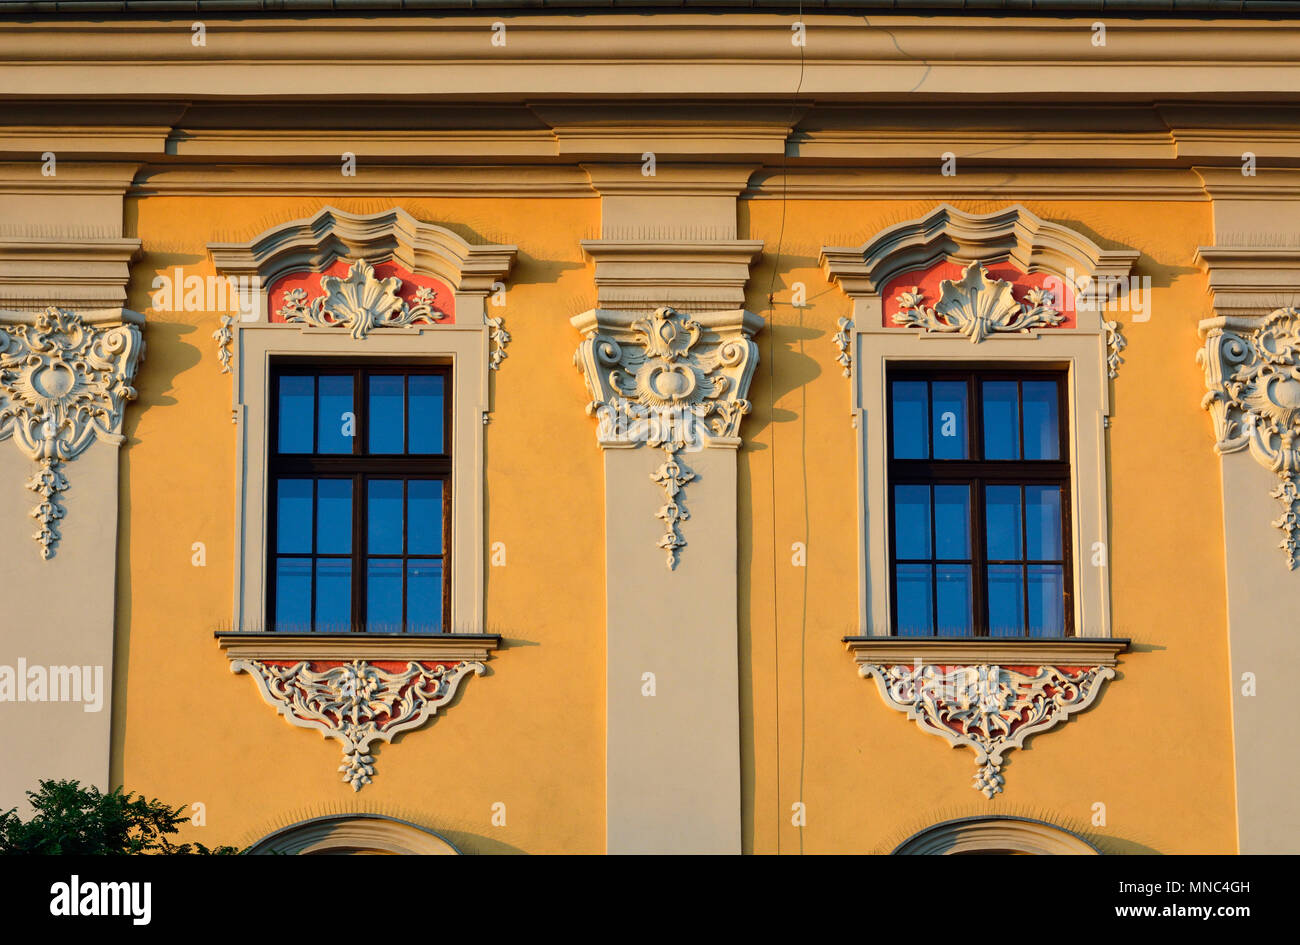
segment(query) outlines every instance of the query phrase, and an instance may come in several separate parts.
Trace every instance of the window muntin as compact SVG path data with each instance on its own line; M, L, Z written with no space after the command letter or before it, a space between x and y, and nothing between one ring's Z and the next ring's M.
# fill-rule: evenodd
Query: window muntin
M329 362L311 364L292 362L273 366L272 385L268 591L268 625L281 632L447 633L450 620L450 370L445 366L374 364L363 367Z
M1056 637L1072 635L1069 493L1065 373L1057 370L919 369L891 369L887 384L892 630L897 635L934 636Z

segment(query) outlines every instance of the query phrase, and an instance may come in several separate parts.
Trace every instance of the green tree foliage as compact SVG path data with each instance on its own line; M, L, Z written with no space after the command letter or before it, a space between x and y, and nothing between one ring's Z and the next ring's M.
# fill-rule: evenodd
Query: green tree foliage
M199 843L174 844L169 839L187 819L183 807L172 809L161 801L127 793L120 787L105 795L95 786L83 787L76 780L41 780L37 791L28 791L27 796L33 808L33 815L26 823L18 817L16 808L0 814L0 854L73 854L90 855L151 853L168 854L234 854L239 852L235 847L225 846L210 849Z

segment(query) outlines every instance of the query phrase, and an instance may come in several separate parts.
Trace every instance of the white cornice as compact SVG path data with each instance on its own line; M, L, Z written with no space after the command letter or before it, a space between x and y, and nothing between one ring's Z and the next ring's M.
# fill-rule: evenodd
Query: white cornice
M1118 664L1118 655L1128 649L1130 640L1121 638L1079 637L1056 639L1002 639L990 637L977 637L953 639L880 636L876 637L849 637L844 640L846 650L852 654L858 664L892 664L966 665L984 663L996 663L1005 665L1114 666Z
M493 635L471 635L461 634L392 636L360 633L343 635L233 632L220 632L215 635L219 645L230 660L344 660L363 659L383 661L481 661L489 659L490 654L501 646L501 637Z

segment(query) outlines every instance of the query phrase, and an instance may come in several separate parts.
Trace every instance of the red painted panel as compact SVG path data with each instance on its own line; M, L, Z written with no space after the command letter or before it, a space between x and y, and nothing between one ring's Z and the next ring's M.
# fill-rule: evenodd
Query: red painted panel
M380 280L395 276L403 280L397 295L409 305L414 306L414 297L417 290L428 287L434 290L434 308L446 314L447 318L439 320L436 324L447 325L455 323L454 297L451 288L442 281L430 276L414 274L394 261L387 261L373 264L376 277ZM351 264L348 260L339 259L321 272L306 271L288 274L275 281L268 290L271 322L284 322L283 318L276 314L283 307L286 294L293 289L305 289L309 301L325 294L321 286L321 276L345 277Z
M893 316L901 311L902 307L896 299L900 293L918 286L924 293L924 303L928 306L936 305L941 295L939 283L943 280L960 281L964 267L958 263L946 261L925 270L916 270L905 273L888 282L882 294L883 308L883 327L902 328L893 322ZM1063 280L1042 272L1026 274L1010 264L1004 262L985 266L991 277L1011 282L1013 297L1023 303L1025 294L1031 288L1046 288L1053 292L1054 308L1066 316L1058 328L1072 328L1076 326L1075 297Z

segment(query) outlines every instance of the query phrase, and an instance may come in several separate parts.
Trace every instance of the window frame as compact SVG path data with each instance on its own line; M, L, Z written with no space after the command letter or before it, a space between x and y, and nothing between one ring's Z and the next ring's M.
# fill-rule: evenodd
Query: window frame
M1069 370L1053 364L973 361L892 362L884 367L885 481L890 635L902 638L940 638L937 603L938 591L937 569L931 582L931 606L935 629L931 634L900 634L898 626L897 531L894 513L896 487L903 485L966 485L969 489L969 537L971 580L971 630L970 638L993 638L988 610L988 575L990 566L1002 563L988 558L986 538L985 486L992 484L1018 485L1021 489L1021 548L1024 558L1012 563L1024 568L1022 582L1023 617L1028 624L1029 606L1028 567L1033 564L1060 564L1063 577L1063 628L1061 636L1043 636L1044 640L1075 637L1072 507L1071 418L1069 407ZM931 395L927 386L926 411L927 458L897 458L894 453L894 382L895 381L963 382L966 389L966 457L961 459L934 459L934 421L930 413ZM1024 394L1020 384L1037 376L1055 381L1057 393L1058 460L1024 460ZM982 383L990 381L1013 381L1017 382L1018 460L991 460L984 458ZM1027 516L1023 500L1025 486L1037 483L1056 485L1061 489L1061 561L1028 559ZM933 510L931 514L931 558L914 562L938 569Z
M266 524L266 627L277 631L276 590L278 483L283 478L348 479L353 483L351 552L347 555L320 556L314 549L317 500L312 501L313 551L305 557L312 562L309 629L303 632L321 635L379 632L367 629L367 563L372 556L366 547L366 483L378 479L403 481L403 519L402 554L377 556L403 561L401 635L416 635L407 627L406 518L407 485L413 478L442 481L442 554L431 556L417 556L416 560L440 560L442 567L441 635L450 633L452 572L453 377L450 364L394 358L366 358L272 357L270 364L270 381L268 401L267 464L268 520ZM409 454L410 421L403 416L403 453L372 453L365 447L369 432L369 381L373 376L443 376L443 452L435 454ZM278 448L280 427L279 393L282 379L287 376L350 376L353 382L352 399L356 430L351 453L319 453L319 418L313 413L312 453L281 453ZM315 562L318 556L350 560L352 580L349 631L318 630L315 626L316 594ZM319 386L313 394L313 408L319 409Z

